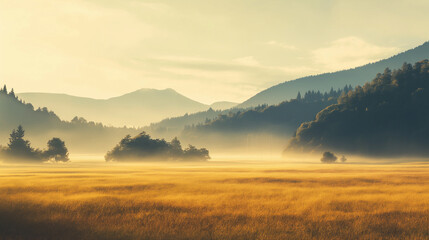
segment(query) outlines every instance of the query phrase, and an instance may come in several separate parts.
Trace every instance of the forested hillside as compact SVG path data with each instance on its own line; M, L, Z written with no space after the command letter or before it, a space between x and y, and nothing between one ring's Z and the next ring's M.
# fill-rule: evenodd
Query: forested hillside
M299 93L295 99L271 106L263 105L247 110L243 110L220 115L214 119L192 126L186 126L181 136L184 139L191 142L198 140L212 149L219 146L226 147L237 147L243 145L252 145L253 147L268 143L263 139L281 139L286 140L292 136L298 126L305 121L309 121L315 117L317 113L326 107L337 102L337 98L343 93L351 90L352 86L346 86L342 89L336 90L332 89L328 92L323 93L319 92L309 91L302 95Z
M187 126L186 131L211 132L223 133L262 132L269 132L274 134L285 135L293 131L303 122L315 117L315 114L325 107L335 103L342 92L347 92L353 88L350 86L346 86L342 89L335 90L333 89L329 92L322 93L320 92L309 91L302 95L299 92L297 98L273 106L262 105L249 110L240 111L233 113L223 114L212 120L204 123L193 126Z
M386 69L383 74L378 74L373 81L348 93L341 96L338 104L331 105L319 113L313 121L304 123L299 127L287 150L330 150L357 154L383 156L392 156L413 155L426 156L429 152L429 66L428 59L414 64L404 64L401 69L393 71Z
M233 113L240 111L244 111L245 109L234 108L226 110L214 110L211 108L206 111L203 111L191 114L186 114L182 116L178 117L174 117L165 119L159 122L150 124L149 126L143 127L143 130L159 138L165 138L170 139L181 134L185 127L194 126L200 124L209 122L213 120L222 115Z

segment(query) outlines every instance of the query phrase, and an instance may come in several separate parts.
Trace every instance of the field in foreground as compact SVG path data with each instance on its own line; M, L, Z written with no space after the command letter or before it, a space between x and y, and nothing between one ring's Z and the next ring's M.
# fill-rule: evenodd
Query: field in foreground
M297 164L227 163L174 164L114 165L102 164L96 165L74 164L19 167L0 165L0 239L359 239L429 239L429 165L422 164L372 165L342 164L328 165L313 164L301 165Z

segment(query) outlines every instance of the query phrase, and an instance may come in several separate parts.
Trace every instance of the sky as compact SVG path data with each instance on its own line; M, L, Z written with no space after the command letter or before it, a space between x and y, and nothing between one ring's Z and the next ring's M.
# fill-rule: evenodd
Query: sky
M109 98L142 88L166 89L171 88L188 97L207 104L217 101L242 102L262 90L282 82L309 75L354 67L379 60L417 46L429 40L426 24L429 20L429 1L425 0L314 0L298 1L276 0L67 0L0 0L0 84L5 83L17 92L54 92L96 98Z

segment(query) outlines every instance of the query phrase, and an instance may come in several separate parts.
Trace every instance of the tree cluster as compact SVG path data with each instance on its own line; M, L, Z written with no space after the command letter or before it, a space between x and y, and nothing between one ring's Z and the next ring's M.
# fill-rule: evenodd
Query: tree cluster
M323 153L321 160L322 163L333 163L337 162L338 158L334 153L327 151ZM340 159L341 162L343 163L347 161L347 158L343 155Z
M330 106L318 113L315 120L304 123L297 129L296 135L290 143L288 149L298 149L305 150L317 149L321 150L332 149L337 151L376 156L398 156L405 155L426 156L429 152L429 96L429 63L427 59L413 65L405 63L402 68L394 71L387 69L382 73L377 74L374 80L366 84L362 87L358 86L355 90L344 93L338 98L338 103Z
M185 160L204 161L210 159L209 152L207 149L203 148L199 149L191 145L187 148L183 150L180 142L176 137L170 142L168 142L163 139L152 139L149 135L143 132L134 137L128 135L121 140L112 150L107 153L105 157L106 161L159 161L178 160L187 161Z
M0 154L2 158L7 161L25 161L40 162L48 160L59 162L65 162L69 161L68 150L66 146L64 141L59 138L53 138L47 142L47 149L43 150L36 149L32 147L29 141L24 138L25 131L20 124L17 129L14 129L10 135L9 142L7 147L0 147Z

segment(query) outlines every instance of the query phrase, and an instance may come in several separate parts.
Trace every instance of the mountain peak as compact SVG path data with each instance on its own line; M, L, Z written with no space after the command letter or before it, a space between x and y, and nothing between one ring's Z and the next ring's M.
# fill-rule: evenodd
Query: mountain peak
M151 93L149 92L158 93L165 92L169 93L168 92L172 93L176 93L178 92L171 88L160 89L148 88L141 88L139 89L129 93ZM124 95L126 95L125 93Z
M60 94L51 94L47 93L33 94L26 94L18 95L25 100L33 104L37 107L47 107L52 110L64 119L70 119L77 115L85 118L88 120L115 126L144 126L154 122L158 122L165 118L180 116L186 113L192 113L207 110L208 106L193 100L176 92L176 91L170 88L162 89L141 88L141 89L108 99L95 99L78 97Z

